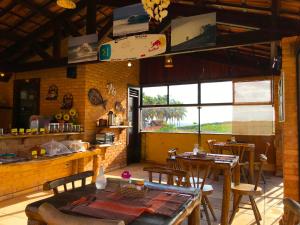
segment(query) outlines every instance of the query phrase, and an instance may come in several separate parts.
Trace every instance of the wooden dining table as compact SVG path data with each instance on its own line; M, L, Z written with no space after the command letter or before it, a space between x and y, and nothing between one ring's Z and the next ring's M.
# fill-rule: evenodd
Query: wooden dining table
M169 225L178 225L187 218L189 225L200 225L200 211L201 193L199 189L171 186L167 185L148 182L145 182L145 186L149 189L157 190L162 193L175 192L185 195L191 195L192 197L182 204L179 209L173 217L168 217L163 215L145 212L142 214L132 222L128 223L131 225L148 225L152 224ZM28 225L45 225L45 223L39 214L38 211L39 206L46 202L51 204L55 207L59 209L79 199L83 196L92 195L102 191L96 189L95 184L91 184L84 187L80 187L66 192L60 193L59 194L30 204L26 206L25 212L28 218ZM106 188L114 188L118 185L120 185L120 179L108 179L108 183ZM71 214L74 215L73 211Z
M234 184L237 185L240 183L240 167L238 163L239 157L234 155L214 154L212 154L208 153L204 155L198 154L200 155L195 155L194 156L192 152L188 152L180 154L179 154L175 157L178 158L183 158L192 160L194 159L206 161L207 160L211 160L212 162L212 168L215 169L222 170L224 175L223 192L222 206L221 219L221 225L228 225L229 223L230 200L231 192L231 188L232 178L233 176ZM234 203L236 200L237 196L234 196Z
M254 173L255 167L254 169L255 159L255 144L251 143L245 143L221 142L214 142L213 145L214 149L218 152L215 152L219 154L224 154L225 151L231 151L231 149L239 147L243 147L245 151L248 155L249 165L249 175L248 179L249 183L253 183L254 181Z

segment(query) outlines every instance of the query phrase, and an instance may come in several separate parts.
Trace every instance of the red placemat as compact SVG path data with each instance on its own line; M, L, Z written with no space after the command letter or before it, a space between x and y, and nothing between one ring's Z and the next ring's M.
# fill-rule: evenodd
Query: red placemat
M172 191L164 191L149 189L143 198L133 198L126 196L124 196L117 192L104 191L100 191L99 193L85 197L83 197L78 200L71 203L59 209L62 211L76 213L97 218L109 219L113 219L124 220L127 225L145 212L149 213L162 215L172 217L180 210L184 203L185 203L193 197L192 195L184 194Z

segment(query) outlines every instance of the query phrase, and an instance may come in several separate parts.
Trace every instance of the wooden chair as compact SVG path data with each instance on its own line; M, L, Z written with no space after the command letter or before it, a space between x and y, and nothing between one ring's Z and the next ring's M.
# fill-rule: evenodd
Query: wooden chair
M244 181L248 181L248 179L246 175L246 171L250 170L249 169L249 162L245 160L245 153L247 146L243 145L244 144L240 144L236 146L231 146L231 151L233 155L235 155L239 156L239 164L242 176Z
M207 196L212 194L214 190L212 186L210 185L205 184L207 178L211 168L212 162L212 161L207 160L207 161L195 159L193 160L189 159L179 158L179 162L181 166L184 170L188 171L186 179L188 182L187 186L198 188L202 191L202 197L201 204L203 208L207 221L209 225L211 224L210 217L208 212L208 208L209 209L215 221L217 220L214 211L210 202Z
M218 153L216 148L215 148L213 144L217 141L214 139L208 139L207 142L209 149L210 153L214 153L212 154L217 153Z
M164 180L163 179L165 176L166 180L166 184L171 185L182 186L186 186L186 182L184 182L184 178L188 175L187 174L185 171L179 170L175 170L170 168L162 167L147 167L143 168L143 170L148 172L148 173L149 182L157 183L161 184ZM153 179L155 175L156 173L158 176L158 180Z
M300 204L297 202L289 198L285 198L283 201L285 210L285 213L283 217L280 222L281 225L298 225L300 222Z
M46 191L49 190L53 190L53 191L55 195L59 194L58 188L61 186L63 186L64 190L64 192L68 191L67 184L71 183L72 185L71 191L73 189L75 189L75 182L81 180L81 186L85 186L86 184L86 178L90 177L94 175L94 172L92 171L87 171L85 172L84 172L66 177L47 182L43 185L43 189Z
M168 152L168 157L166 161L167 161L167 166L171 169L177 170L181 170L180 166L176 160L177 150L179 149L175 148L171 148L173 149L169 149Z
M76 216L65 214L56 209L54 206L48 203L44 203L38 208L38 212L39 214L46 223L46 224L51 225L103 225L125 225L124 221L118 220L98 219L86 217Z
M262 219L259 211L254 199L254 196L258 196L262 195L262 189L258 186L261 175L260 175L262 171L263 165L267 160L267 157L261 153L260 158L260 164L259 173L256 179L256 180L255 184L241 183L238 185L232 187L232 192L238 196L236 204L234 206L233 210L229 223L231 224L238 209L243 195L248 195L251 203L252 209L254 213L256 221L257 224L260 225L260 220Z
M266 142L265 146L265 150L264 155L267 156L269 150L271 145L269 142ZM264 170L263 171L262 169L261 176L262 179L265 185L266 181L264 174ZM256 168L260 169L259 168L260 162L254 162L255 169Z

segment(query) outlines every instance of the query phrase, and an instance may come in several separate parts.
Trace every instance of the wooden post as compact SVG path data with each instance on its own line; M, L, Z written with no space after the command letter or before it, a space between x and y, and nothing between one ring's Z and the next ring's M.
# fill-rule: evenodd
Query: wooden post
M55 34L54 32L53 45L53 57L56 59L60 59L61 57L61 42L62 32L60 23L57 21L55 21L54 26L54 30Z
M96 0L88 0L87 3L87 10L86 27L86 34L92 34L96 33L96 11L97 7Z
M188 225L200 225L201 222L199 221L201 220L200 215L200 203L199 205L195 207L191 214L188 218Z
M99 155L94 155L93 158L93 170L94 174L92 178L92 183L95 183L96 181L97 176L99 175L99 171L101 163L101 156Z

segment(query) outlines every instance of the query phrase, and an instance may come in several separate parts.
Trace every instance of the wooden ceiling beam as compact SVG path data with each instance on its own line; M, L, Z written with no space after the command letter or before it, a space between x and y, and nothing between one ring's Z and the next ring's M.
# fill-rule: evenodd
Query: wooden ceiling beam
M101 42L103 38L107 36L109 32L111 32L113 25L113 17L111 14L107 20L106 24L101 28L100 32L98 32L98 41Z
M54 21L52 20L49 21L26 36L20 41L16 42L17 43L8 48L0 54L0 59L9 59L11 55L15 54L14 53L26 48L26 46L31 45L31 43L35 42L37 38L41 35L47 32L52 25ZM77 8L73 10L64 11L55 18L55 20L61 21L65 19L67 19L80 11L85 6L85 2L86 1L82 0L77 3ZM25 45L24 44L25 42L27 44Z
M45 60L49 60L53 58L52 56L45 51L43 47L41 47L41 45L37 42L33 42L31 46L34 51L43 59Z
M88 0L86 4L87 8L86 17L86 34L92 34L96 33L96 28L97 28L96 24L97 10L97 0Z
M13 9L17 4L17 2L16 1L12 1L7 7L3 8L1 8L0 13L0 18L5 15Z

